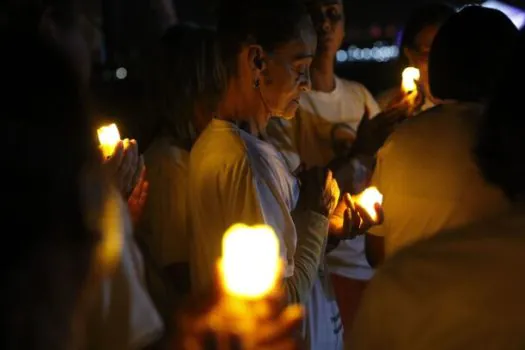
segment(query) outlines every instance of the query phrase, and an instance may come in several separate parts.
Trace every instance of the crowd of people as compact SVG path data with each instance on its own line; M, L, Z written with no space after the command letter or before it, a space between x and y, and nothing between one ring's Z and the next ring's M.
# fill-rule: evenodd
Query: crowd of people
M2 256L1 316L3 349L123 349L253 349L369 350L384 349L524 349L525 331L521 255L525 248L522 176L525 172L524 122L520 117L519 106L524 77L525 36L502 12L473 5L458 9L442 3L425 5L415 11L405 26L401 47L403 65L417 67L421 73L416 91L407 92L397 86L375 98L364 85L335 75L335 57L345 38L345 13L342 0L220 0L215 28L180 22L167 28L145 57L144 92L139 101L130 101L144 116L150 136L141 155L136 140L122 139L109 157L102 156L95 136L97 127L90 103L90 55L81 28L81 11L76 0L10 1L1 6L2 80L6 88L1 96L5 134L1 141L8 153L4 166L7 200L2 220L17 230L5 238L9 248ZM233 322L218 269L224 233L234 224L269 225L278 237L282 262L281 277L275 289ZM351 198L373 185L385 198L372 215Z

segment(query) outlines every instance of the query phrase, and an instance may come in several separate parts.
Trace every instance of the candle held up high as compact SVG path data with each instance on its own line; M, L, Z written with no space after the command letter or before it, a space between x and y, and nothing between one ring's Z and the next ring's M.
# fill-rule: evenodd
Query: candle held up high
M112 123L112 124L105 126L100 127L97 131L98 137L103 155L106 159L112 156L114 152L116 146L120 140L120 136L119 131L116 124Z
M222 243L222 256L220 269L223 286L227 294L243 299L253 300L260 299L269 294L275 287L279 278L281 261L280 257L279 240L271 227L263 225L250 227L242 224L235 224L226 231Z
M402 74L402 90L407 94L409 94L415 91L417 91L417 86L416 82L420 79L420 70L414 67L408 67L406 68L405 68Z

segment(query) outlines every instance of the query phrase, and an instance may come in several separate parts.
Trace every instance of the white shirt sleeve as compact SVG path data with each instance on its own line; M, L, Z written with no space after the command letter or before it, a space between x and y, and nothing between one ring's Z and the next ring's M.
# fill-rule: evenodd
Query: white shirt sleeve
M381 112L381 108L377 102L366 87L363 86L363 90L365 106L366 106L370 114L369 116L370 118L374 117Z

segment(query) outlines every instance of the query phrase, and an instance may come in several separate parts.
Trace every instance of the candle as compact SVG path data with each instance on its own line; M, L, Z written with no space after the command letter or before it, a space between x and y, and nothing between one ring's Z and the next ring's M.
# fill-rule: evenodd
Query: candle
M375 207L376 204L382 204L383 200L383 196L376 187L369 187L359 194L354 196L353 200L370 215L371 219L375 221L378 219L377 214Z
M109 125L100 127L97 131L98 136L101 147L102 152L105 158L111 157L112 156L116 146L120 140L120 135L117 127L114 123Z
M279 241L275 233L271 227L262 225L252 227L241 224L235 224L226 231L222 242L221 277L225 291L229 294L244 299L260 299L269 294L275 286L279 278L280 264L280 258Z
M408 94L412 92L417 90L417 86L416 81L420 80L420 73L419 69L412 67L409 67L405 68L402 74L402 90L406 93Z

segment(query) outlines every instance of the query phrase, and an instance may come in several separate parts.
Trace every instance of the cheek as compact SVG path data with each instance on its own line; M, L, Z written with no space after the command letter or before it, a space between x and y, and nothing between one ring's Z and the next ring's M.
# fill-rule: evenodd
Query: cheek
M294 73L282 70L281 72L275 71L276 74L269 74L265 81L268 94L268 99L276 108L283 107L290 102L290 98L298 94L299 89L299 85Z

